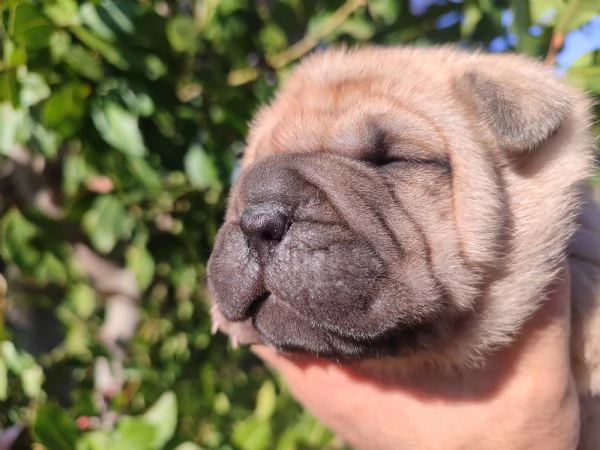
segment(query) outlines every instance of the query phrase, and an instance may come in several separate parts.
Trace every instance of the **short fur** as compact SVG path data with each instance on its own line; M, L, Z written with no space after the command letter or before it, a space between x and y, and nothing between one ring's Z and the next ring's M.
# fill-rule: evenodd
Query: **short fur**
M214 323L242 343L263 342L281 350L307 352L336 359L361 360L383 359L387 365L410 372L427 368L460 369L481 364L493 350L510 344L524 323L545 299L545 292L568 248L573 282L573 367L584 405L581 450L600 449L600 439L590 431L600 428L596 395L600 395L600 214L596 205L583 195L585 181L592 171L594 153L589 99L555 79L546 67L520 56L477 54L450 48L385 48L332 49L306 58L288 79L270 106L262 107L252 125L241 176L232 190L225 223L219 234L209 264L209 287L215 300Z

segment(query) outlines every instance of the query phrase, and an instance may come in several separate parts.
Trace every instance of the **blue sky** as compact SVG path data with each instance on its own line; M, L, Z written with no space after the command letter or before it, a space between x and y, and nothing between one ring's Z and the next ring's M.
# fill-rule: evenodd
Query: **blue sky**
M561 68L568 68L578 59L585 54L595 50L600 50L600 15L593 18L591 21L580 28L572 31L566 36L563 48L558 54L556 60L557 65ZM489 44L489 50L495 52L501 52L510 49L516 42L516 36L508 30L512 22L512 12L509 10L504 10L502 17L502 24L506 27L507 31L505 35L496 38ZM438 4L444 4L448 2L460 4L461 0L411 0L411 12L416 15L422 15L431 5ZM439 28L443 28L451 26L462 20L462 13L458 11L452 11L440 17L436 24ZM534 25L529 29L532 35L540 35L543 31L542 25Z
M561 67L569 67L580 57L589 52L600 49L600 16L595 16L589 23L567 35L563 49L557 56L557 64Z

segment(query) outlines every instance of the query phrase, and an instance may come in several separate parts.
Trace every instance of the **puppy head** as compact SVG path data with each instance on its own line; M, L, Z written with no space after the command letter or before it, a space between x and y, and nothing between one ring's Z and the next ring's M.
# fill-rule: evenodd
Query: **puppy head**
M334 50L308 58L294 73L271 104L261 110L253 124L242 173L231 193L225 223L220 231L208 267L209 287L220 315L229 321L250 323L265 342L281 350L308 352L337 359L443 353L457 341L476 340L481 321L490 314L504 314L498 302L518 303L515 299L491 298L490 286L511 279L511 270L505 270L508 255L521 252L513 239L521 227L549 221L557 227L538 233L532 248L548 247L549 233L565 235L567 211L533 219L513 199L529 188L509 179L507 173L530 170L529 177L538 178L551 168L541 166L534 155L545 149L558 155L558 145L573 139L573 129L561 130L573 107L573 94L535 64L517 57L475 56L449 49L370 49ZM526 315L527 306L517 305L518 313L492 321L497 329L478 339L490 348L513 331L502 325L510 321L516 328ZM584 175L586 162L566 171L550 195L563 195ZM557 241L546 263L546 272L562 249ZM481 352L472 341L470 353Z

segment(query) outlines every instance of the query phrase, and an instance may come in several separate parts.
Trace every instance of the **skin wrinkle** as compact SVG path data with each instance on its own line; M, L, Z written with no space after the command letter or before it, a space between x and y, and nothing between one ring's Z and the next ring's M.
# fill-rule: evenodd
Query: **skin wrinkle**
M460 259L466 266L466 267L474 272L479 272L477 263L472 262L467 256L463 239L457 239L458 255ZM459 209L457 204L459 197L455 193L456 186L454 182L454 177L458 176L453 169L450 174L450 187L453 193L451 199L453 207L452 210L454 223L459 223L457 215ZM452 166L452 152L450 148L448 136L433 120L432 125L444 143L444 150Z
M389 227L385 218L378 209L371 209L375 217L399 250L401 253L403 248L403 247ZM318 187L309 180L305 178L306 182L314 186L326 196L329 203L337 212L342 217L344 217L344 213L336 206L336 202L332 201L331 196L325 189ZM363 202L364 205L369 203L365 197L357 190L352 190L352 194L358 196ZM358 234L367 241L371 239L363 233L365 231L353 229L352 231ZM352 170L356 168L354 165L348 165L355 175L357 174L363 175L362 173Z
M434 131L433 135L437 137L441 140L443 151L440 155L442 158L449 161L451 153L449 150L447 135L439 125L430 117L426 113L416 109L409 109L392 98L391 100L394 105L408 113L417 117ZM416 147L418 148L423 146L423 142L420 141L416 143ZM439 154L438 150L428 146L432 150L437 154ZM390 147L394 147L393 143L387 145ZM390 138L391 134L388 134L387 137ZM404 135L402 139L407 139Z
M443 153L440 154L438 149L425 142L425 146L446 162L441 164L448 169L450 165L447 137L439 125L422 111L408 108L405 104L392 97L381 95L394 107L394 116L396 117L405 112L407 115L417 117L425 125L425 129L430 128L436 132L433 135L440 138L442 143ZM389 150L400 150L407 147L417 149L423 151L424 142L420 141L415 141L412 136L408 136L402 133L403 129L399 132L395 129L390 127L386 130L383 123L376 123L376 129L383 131L384 150L388 152L388 157L396 155L389 155ZM400 157L417 162L422 159L418 157L413 157L409 154L405 155L400 152ZM379 113L379 118L381 122L388 118L389 112ZM423 162L430 162L437 163L437 159L425 159ZM393 140L396 138L397 142Z
M441 298L444 305L448 305L452 304L452 296L448 291L447 287L443 284L435 274L433 267L431 252L431 246L428 237L421 227L412 216L407 213L401 201L397 196L394 190L384 178L384 181L392 198L403 215L407 220L411 222L418 233L421 239L425 244L423 247L429 275L434 281L441 294Z
M338 226L342 227L344 223L340 222L326 221L322 221L314 219L301 219L303 220L298 220L293 223L299 223L313 225L334 226Z
M322 193L325 197L328 203L335 211L338 216L343 219L343 214L342 212L331 199L328 193L322 188L310 180L305 177L303 177L301 172L296 170L296 173L302 178L305 183L312 187L318 192ZM358 234L366 240L367 240L367 237L363 235L360 230L351 230ZM317 220L313 222L318 223ZM307 204L308 202L311 200L307 200ZM311 223L308 220L307 223Z
M425 254L429 275L434 281L441 294L440 296L444 306L452 305L452 296L445 285L444 285L434 273L431 252L431 245L427 236L420 225L418 225L412 216L408 214L401 201L397 196L394 190L384 178L384 181L396 205L400 210L404 217L411 221L425 245L423 249ZM439 333L440 330L436 328L434 324L437 318L435 315L427 320L424 325L429 325L435 331L439 332L434 334L437 339L442 337ZM468 320L468 315L469 317L468 311L462 311L461 314L457 314L456 320L453 329L465 320ZM462 317L466 315L467 317Z
M473 101L471 94L463 90L460 82L462 78L458 77L452 81L452 92L458 98L452 99L452 103L457 107L458 119L470 124L470 128L464 132L468 133L468 140L473 142L477 148L484 149L483 154L478 153L473 155L475 167L481 163L481 158L489 159L492 163L490 168L495 175L487 180L494 188L502 190L494 197L501 200L504 210L507 206L507 198L500 194L505 191L506 185L495 185L506 181L501 179L502 167L508 164L505 160L508 156L498 152L493 138L487 125L482 123L478 113L472 106ZM479 274L496 270L498 264L491 259L487 261L481 261L479 255L472 259L472 252L468 251L467 241L460 238L457 242L459 249L459 254L468 268ZM455 194L464 189L457 180L464 176L468 178L468 167L463 167L460 161L460 152L463 148L455 148L450 143L448 134L444 133L444 139L448 153L457 163L457 171L453 173L452 186ZM465 202L467 203L467 209L470 202L460 195L452 195L454 220L460 228L464 216ZM498 248L491 248L494 254L498 253Z

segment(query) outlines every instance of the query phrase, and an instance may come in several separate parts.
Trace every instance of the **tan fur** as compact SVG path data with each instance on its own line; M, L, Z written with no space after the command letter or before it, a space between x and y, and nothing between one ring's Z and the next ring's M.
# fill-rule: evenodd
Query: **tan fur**
M510 343L523 324L544 300L544 289L554 277L570 239L569 255L573 282L573 368L582 398L584 423L581 450L600 449L600 408L591 396L600 395L600 213L588 194L582 201L582 184L591 172L593 161L590 103L584 95L555 80L546 67L519 56L475 54L449 48L371 48L330 50L305 59L283 86L270 106L263 107L253 122L244 159L244 167L269 154L286 151L355 154L377 143L368 125L375 121L394 136L395 145L410 149L412 156L449 155L452 163L452 204L448 211L455 224L459 240L450 242L447 235L432 233L436 250L431 264L446 285L456 287L458 307L474 314L444 351L428 354L424 362L412 357L410 364L431 363L438 367L477 365L493 350ZM475 304L469 295L469 285L475 290L494 273L485 297ZM468 265L481 267L478 277L460 268L463 263L451 256L457 252ZM416 201L407 207L413 215L429 213ZM498 245L501 235L509 241L509 247ZM489 221L496 211L503 220ZM580 227L572 238L578 214Z

